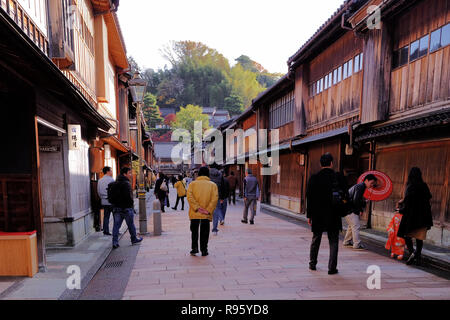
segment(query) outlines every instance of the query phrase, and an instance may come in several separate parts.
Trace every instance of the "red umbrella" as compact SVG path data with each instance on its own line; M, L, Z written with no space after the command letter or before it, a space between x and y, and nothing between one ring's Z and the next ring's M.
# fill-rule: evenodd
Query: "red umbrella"
M377 182L375 188L367 188L364 194L364 197L369 200L376 201L381 201L387 199L391 194L393 190L393 185L391 179L387 175L382 172L376 171L369 171L364 173L359 177L357 182L362 183L367 175L372 174L377 178Z

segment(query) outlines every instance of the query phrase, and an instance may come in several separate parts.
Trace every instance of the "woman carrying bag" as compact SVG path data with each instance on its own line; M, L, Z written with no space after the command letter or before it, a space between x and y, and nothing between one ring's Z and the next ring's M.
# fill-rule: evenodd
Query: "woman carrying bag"
M157 198L160 202L161 208L161 212L165 212L164 207L165 209L165 203L167 195L167 190L168 190L166 182L164 180L164 175L163 173L159 173L159 178L156 180L154 193Z
M410 254L407 264L410 265L416 262L416 265L420 265L421 261L421 253L423 246L423 242L426 238L427 231L433 226L430 201L432 196L428 187L422 178L422 174L419 168L413 167L409 174L404 197L399 203L399 211L403 216L398 231L397 235L405 240L406 245ZM416 249L414 250L412 238L416 238Z
M182 207L181 210L184 210L184 199L186 196L186 186L182 176L180 174L178 177L178 180L174 185L177 191L177 198L176 202L175 207L171 208L174 210L177 210L177 208L180 198L181 200Z

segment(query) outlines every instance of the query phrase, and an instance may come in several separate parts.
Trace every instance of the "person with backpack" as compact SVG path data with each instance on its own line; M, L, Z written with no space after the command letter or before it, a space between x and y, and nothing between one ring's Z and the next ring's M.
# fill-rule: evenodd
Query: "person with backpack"
M352 247L356 250L364 250L365 248L360 239L360 216L362 215L367 203L366 199L364 197L364 193L367 188L373 188L377 182L377 178L373 174L369 174L365 177L363 182L357 184L350 188L348 192L349 196L350 209L349 214L344 217L348 225L346 234L344 238L343 245L346 247Z
M126 167L121 169L120 174L115 182L109 184L108 189L108 200L113 206L114 227L113 228L113 249L117 249L119 246L119 239L118 239L120 227L121 227L124 219L126 223L130 234L132 245L139 243L144 239L137 237L136 230L134 223L134 217L135 213L134 206L134 202L131 184L130 182L132 178L132 172L130 168Z
M333 157L329 152L320 157L321 170L310 178L308 184L306 194L308 223L311 227L313 235L310 251L310 259L309 266L310 270L316 270L317 260L323 232L327 232L330 249L328 268L328 274L330 275L338 273L337 265L339 240L339 233L342 229L342 223L341 218L343 214L343 204L346 197L347 184L343 175L337 173L332 169L333 165Z
M168 188L168 184L165 180L165 176L162 172L158 174L158 179L156 180L155 185L154 193L156 197L160 202L161 210L161 212L165 212L165 203L167 195Z
M214 164L210 166L209 174L210 180L216 184L218 188L219 197L219 201L217 203L216 208L213 215L213 226L212 231L217 237L218 231L218 227L219 221L223 221L224 217L224 212L226 209L228 194L227 186L224 181L223 174L218 169L218 165L214 163Z
M181 199L182 208L181 209L183 212L184 208L184 199L186 196L186 185L182 176L180 174L178 177L178 181L176 182L174 186L177 191L177 197L175 207L171 208L174 210L177 210L177 207L180 200Z

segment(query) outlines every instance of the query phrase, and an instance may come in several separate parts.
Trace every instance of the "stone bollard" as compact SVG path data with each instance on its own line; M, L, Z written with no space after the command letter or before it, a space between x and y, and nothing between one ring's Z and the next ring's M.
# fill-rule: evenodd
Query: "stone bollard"
M160 201L156 199L156 200L153 201L153 215L154 235L156 236L160 236L162 232L161 210Z

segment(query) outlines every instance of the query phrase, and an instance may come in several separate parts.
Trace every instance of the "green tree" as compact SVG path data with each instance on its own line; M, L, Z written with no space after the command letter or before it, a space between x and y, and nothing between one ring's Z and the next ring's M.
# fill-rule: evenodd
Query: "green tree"
M185 107L181 107L179 112L176 113L176 119L172 125L173 129L185 129L189 131L191 135L191 142L200 142L195 140L194 133L194 125L196 121L202 121L202 127L203 133L210 128L208 115L204 114L202 107L195 105L190 104Z
M261 92L266 89L256 80L257 74L249 70L245 70L242 65L238 63L232 68L231 73L232 94L240 96L244 104L244 107L247 107L251 105L253 99Z
M227 73L229 72L230 68L229 61L221 54L217 51L200 42L188 41L172 41L170 44L165 46L160 52L174 67L181 64L192 64L197 67L207 65L213 66Z
M242 55L236 59L234 60L238 63L241 64L241 65L244 69L252 72L257 73L267 72L268 71L264 69L262 65L252 60L247 56L246 55Z
M232 116L240 114L243 111L244 107L243 101L241 97L237 95L232 95L226 98L225 97L224 105L224 109L228 111L229 111L230 115Z
M147 130L154 130L156 126L157 125L162 123L163 122L163 118L161 116L159 108L156 104L156 98L153 94L149 93L146 93L144 100L143 112L147 126Z

